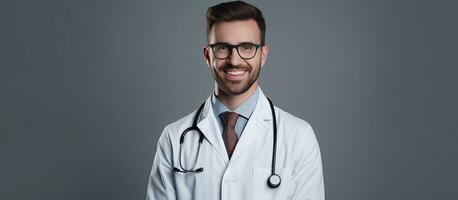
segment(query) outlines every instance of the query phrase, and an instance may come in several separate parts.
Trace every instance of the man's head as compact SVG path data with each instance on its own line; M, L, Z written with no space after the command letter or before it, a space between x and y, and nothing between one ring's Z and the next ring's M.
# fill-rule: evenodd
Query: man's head
M212 75L216 82L219 90L229 95L237 95L246 92L247 90L255 88L260 71L266 60L268 48L265 44L265 33L266 27L264 19L260 10L252 5L239 1L223 3L210 7L207 12L207 38L208 46L204 47L204 57L211 70Z

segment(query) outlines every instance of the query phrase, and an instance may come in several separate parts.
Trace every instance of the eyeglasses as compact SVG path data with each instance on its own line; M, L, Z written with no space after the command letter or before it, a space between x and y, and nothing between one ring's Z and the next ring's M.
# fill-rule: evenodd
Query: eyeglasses
M208 45L212 50L216 58L221 59L227 59L232 53L232 48L236 48L238 54L241 58L245 59L249 59L253 58L256 54L259 47L263 46L264 45L245 42L237 45L233 45L226 43L216 43Z

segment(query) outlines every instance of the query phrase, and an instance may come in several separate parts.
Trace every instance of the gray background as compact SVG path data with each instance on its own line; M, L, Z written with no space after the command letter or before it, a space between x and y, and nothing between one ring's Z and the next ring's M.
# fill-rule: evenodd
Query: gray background
M1 0L0 8L0 200L31 199L144 199L147 181L158 138L164 126L182 117L198 107L212 92L213 81L202 57L202 48L205 43L205 10L216 2L210 1L106 1L80 0L7 1ZM458 5L452 1L309 1L293 2L273 1L253 1L264 13L267 23L267 42L270 46L269 58L260 76L260 84L264 91L278 106L311 123L315 130L321 147L327 199L367 200L406 199L458 199L458 147L457 87Z

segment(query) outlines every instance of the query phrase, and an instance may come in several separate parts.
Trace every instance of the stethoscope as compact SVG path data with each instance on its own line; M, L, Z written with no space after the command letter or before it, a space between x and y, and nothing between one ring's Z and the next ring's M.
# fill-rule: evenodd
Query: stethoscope
M184 130L180 138L179 161L179 165L181 169L175 167L173 168L175 172L188 173L199 173L204 170L202 167L194 169L185 169L182 164L181 159L181 151L185 136L187 132L192 131L196 131L200 134L196 160L196 165L200 151L200 147L204 138L204 134L202 132L197 126L197 122L200 115L205 104L205 101L199 108L193 120L192 126ZM272 163L272 167L271 174L267 180L267 183L270 188L276 188L280 186L281 182L281 177L275 173L276 161L277 134L277 129L275 113L273 103L268 97L267 99L270 105L271 110L273 119L273 142Z

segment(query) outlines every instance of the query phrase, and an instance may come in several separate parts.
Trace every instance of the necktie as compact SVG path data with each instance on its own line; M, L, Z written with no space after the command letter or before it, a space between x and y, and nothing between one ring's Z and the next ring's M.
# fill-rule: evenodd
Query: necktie
M223 134L223 138L228 155L229 159L230 159L238 140L235 130L236 121L237 121L238 114L234 112L225 112L221 114L222 122L223 120L224 129Z

